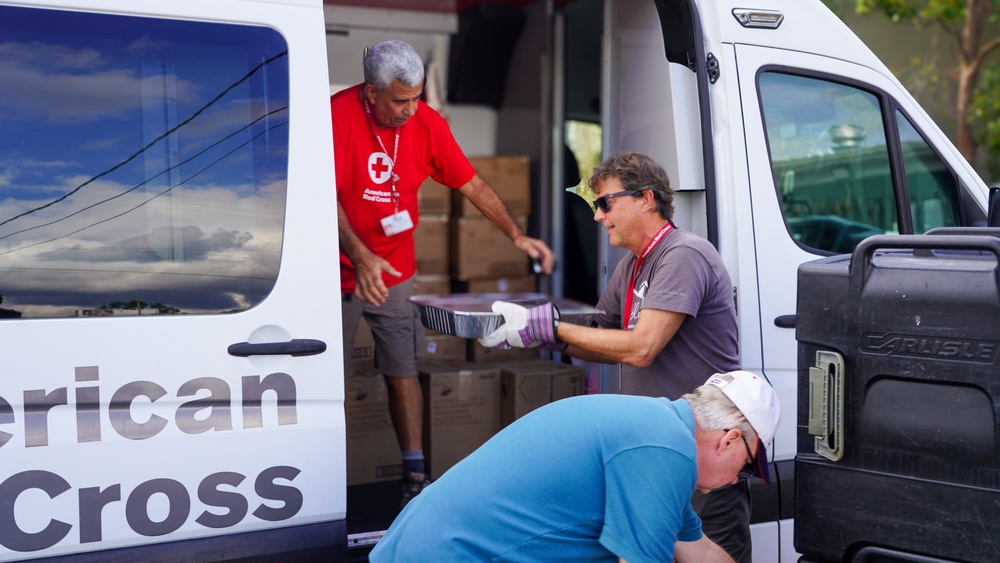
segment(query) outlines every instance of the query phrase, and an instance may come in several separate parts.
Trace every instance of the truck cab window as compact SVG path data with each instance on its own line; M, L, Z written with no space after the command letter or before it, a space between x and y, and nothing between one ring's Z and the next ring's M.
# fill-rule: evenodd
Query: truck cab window
M875 234L899 233L899 218L880 101L871 93L849 86L825 80L776 72L763 72L759 78L759 87L773 172L787 230L799 244L817 250L836 253L850 252L862 239Z
M910 210L913 222L914 233L923 233L933 228L958 226L962 224L960 212L959 187L953 173L921 136L902 112L896 111L896 120L900 137L906 181L910 202Z
M288 67L286 42L273 28L62 11L0 7L0 68L4 78L0 100L0 318L222 313L245 310L264 300L275 283L281 251L287 169Z

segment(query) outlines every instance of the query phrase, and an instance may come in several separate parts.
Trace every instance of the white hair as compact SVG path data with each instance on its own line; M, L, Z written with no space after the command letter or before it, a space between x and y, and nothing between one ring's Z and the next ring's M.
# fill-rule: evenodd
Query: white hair
M396 40L391 40L376 44L369 49L364 58L364 78L366 83L371 84L379 91L386 91L394 80L398 81L404 85L411 88L421 85L424 79L424 68L421 58L409 44Z
M705 384L697 388L691 393L685 394L682 398L688 402L692 409L698 426L704 430L711 431L729 429L740 429L749 443L753 443L758 439L758 435L752 426L741 412L719 387ZM716 376L731 381L733 376L727 374L720 374Z

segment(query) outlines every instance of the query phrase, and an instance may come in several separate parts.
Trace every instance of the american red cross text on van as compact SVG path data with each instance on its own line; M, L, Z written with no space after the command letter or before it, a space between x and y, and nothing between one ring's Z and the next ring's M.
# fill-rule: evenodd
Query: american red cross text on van
M149 439L160 433L169 423L168 419L155 413L143 423L131 414L133 403L140 398L148 399L151 406L168 394L162 386L150 381L133 381L120 386L112 395L110 402L102 403L100 387L90 383L98 381L99 368L95 366L76 367L75 411L78 443L102 441L99 405L108 405L106 415L115 431L122 437L133 440ZM189 380L181 385L176 392L176 397L190 397L207 390L210 395L182 403L174 412L174 421L178 429L185 434L198 434L212 430L219 431L233 430L231 389L225 380L213 377L203 377ZM297 423L296 400L296 386L293 378L287 373L274 373L262 378L256 375L242 377L242 425L243 429L263 427L262 401L265 391L271 391L276 395L277 425L292 425ZM69 405L67 386L49 391L42 389L25 390L23 394L24 406L23 424L24 446L29 447L47 446L49 438L48 424L50 410ZM0 395L0 424L14 424L16 420L10 402ZM0 447L4 446L14 437L11 433L0 431ZM195 415L209 408L209 415L201 419Z
M192 505L191 494L181 482L168 478L152 479L141 483L128 493L123 507L122 484L78 488L78 506L53 516L39 532L23 530L16 519L14 509L19 497L30 491L40 491L54 501L35 507L47 513L65 505L56 499L74 487L64 477L48 471L35 470L17 473L0 483L0 546L17 552L33 552L53 547L68 536L75 525L56 518L57 515L72 522L78 516L79 542L83 544L103 541L103 518L115 511L116 521L122 516L131 530L140 535L148 537L163 536L177 531L189 518ZM194 520L203 527L216 529L230 527L242 522L249 512L249 501L237 488L247 477L237 472L220 472L206 476L197 487L197 499L207 506L226 510L221 515L206 509ZM255 478L253 490L260 499L280 502L280 507L272 507L262 502L251 512L256 518L267 521L281 521L294 517L304 504L301 490L278 481L292 482L301 472L297 467L278 466L265 469ZM151 497L166 496L167 510L166 517L161 519L151 518L149 509Z
M81 544L104 540L103 522L114 515L113 521L124 521L134 533L151 538L176 532L191 516L193 496L205 506L223 512L204 510L193 521L207 528L228 528L241 522L250 514L263 521L281 521L295 516L303 506L303 492L289 484L302 472L299 468L281 465L262 469L244 493L239 489L248 476L236 471L215 472L202 478L195 493L177 479L166 477L150 479L123 491L123 484L71 483L68 478L44 469L19 471L0 482L0 546L14 551L31 552L51 548L66 538L77 527ZM101 405L108 405L104 414L116 433L127 440L147 440L160 434L170 423L169 413L154 407L169 393L159 384L149 381L131 381L113 390L110 401L103 401L98 366L76 367L72 403L69 388L24 390L22 430L25 448L49 447L51 413L59 409L75 409L75 417L51 417L55 420L75 420L77 443L104 441L101 431ZM232 393L229 384L221 378L205 377L188 380L178 387L175 397L199 397L179 404L173 414L173 422L184 435L233 430ZM255 375L241 377L242 429L259 428L265 424L262 404L268 391L274 399L277 425L297 425L297 397L295 380L287 373L273 373L263 378ZM48 519L46 525L28 530L17 519L15 507L24 498L31 498L36 510ZM0 425L16 425L18 421L10 402L0 396ZM151 500L154 496L166 508L165 517L151 517ZM76 504L71 510L59 497L76 487ZM0 447L11 447L15 434L0 431ZM152 406L152 415L135 416L133 405L137 411ZM261 501L251 512L251 496Z

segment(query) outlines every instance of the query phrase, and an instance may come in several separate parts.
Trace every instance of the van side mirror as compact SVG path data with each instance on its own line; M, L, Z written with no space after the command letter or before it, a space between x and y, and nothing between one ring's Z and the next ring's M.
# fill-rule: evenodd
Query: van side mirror
M995 185L990 187L988 201L988 216L987 223L988 227L1000 227L1000 186Z

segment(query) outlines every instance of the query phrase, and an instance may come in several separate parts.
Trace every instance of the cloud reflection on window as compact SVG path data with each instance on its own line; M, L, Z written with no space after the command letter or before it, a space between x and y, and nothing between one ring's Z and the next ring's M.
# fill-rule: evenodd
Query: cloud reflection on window
M0 7L0 71L4 79L0 94L0 286L4 309L18 311L22 318L73 316L118 302L160 303L183 314L227 312L251 307L267 296L276 279L281 247L287 167L288 67L285 41L272 29L257 27L54 11L40 18L35 9Z

